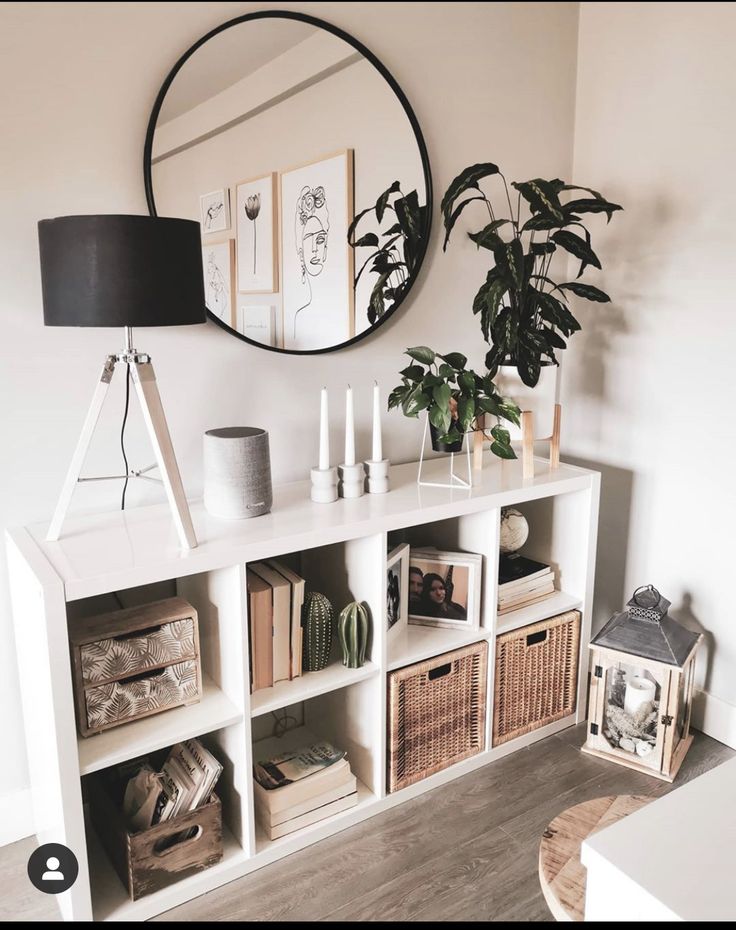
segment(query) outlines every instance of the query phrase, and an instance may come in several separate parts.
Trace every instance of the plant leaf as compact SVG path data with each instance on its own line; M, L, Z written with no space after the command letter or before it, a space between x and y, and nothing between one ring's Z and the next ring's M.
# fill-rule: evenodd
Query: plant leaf
M451 215L453 203L462 193L471 188L479 189L478 182L482 179L499 173L498 165L490 163L479 163L466 168L457 176L453 179L443 197L440 205L446 228L448 219Z
M470 427L475 417L475 399L471 396L461 396L458 401L458 419L460 426L463 431L467 431Z
M492 250L503 244L503 240L496 234L496 230L502 226L507 224L511 221L504 219L492 221L480 231L476 233L468 233L469 238L475 242L477 246Z
M405 386L394 388L388 398L388 403L387 407L389 411L399 406L403 401L407 395L409 389Z
M380 195L375 204L376 217L379 224L382 222L384 213L386 209L391 194L398 192L400 189L400 182L395 180L389 188Z
M532 243L530 247L530 251L532 255L538 255L551 254L556 251L556 243L551 241L540 243Z
M535 214L527 220L521 228L521 232L536 231L547 231L553 229L559 228L567 224L565 219L559 221L545 214Z
M413 359L427 366L434 364L436 356L435 352L426 346L418 346L405 350L405 354L409 355Z
M571 213L599 213L606 212L609 223L614 211L619 211L623 209L620 205L612 203L602 199L580 199L568 202L563 208L569 222Z
M475 391L475 376L473 372L467 371L461 371L458 376L458 384L462 393L466 395L472 395Z
M495 455L500 458L509 460L517 458L516 453L510 445L504 445L495 440L490 447L491 452Z
M463 354L456 352L438 356L456 371L461 371L466 368L467 358Z
M494 251L494 256L499 269L507 274L511 284L519 290L522 286L524 267L524 255L522 243L519 238L514 238L509 243L504 243Z
M435 403L443 412L447 412L449 417L449 404L452 394L450 386L446 383L443 383L433 388L432 396Z
M435 428L445 433L449 430L452 421L449 409L445 410L434 403L429 410L429 420Z
M551 183L540 178L536 178L526 182L513 182L512 185L529 204L532 211L555 219L561 223L564 219L564 213L557 193Z
M456 207L450 215L444 218L445 232L445 238L443 244L443 251L446 251L452 230L458 218L468 204L474 201L485 200L484 195L479 195L466 198Z
M508 430L496 424L491 430L491 434L500 444L508 446L510 443L510 434Z
M586 240L568 230L559 230L552 234L551 238L571 255L581 261L581 275L587 265L591 265L599 269L601 268L601 263L594 251Z
M517 405L509 400L505 399L499 406L501 411L501 416L518 426L520 425L521 410Z
M569 290L577 296L590 301L606 303L604 302L610 302L610 297L603 291L591 285L585 284L578 282L569 282L558 285L562 289Z
M406 417L417 417L421 411L427 409L431 403L431 398L421 390L421 385L416 385L402 403L402 409Z
M379 240L377 234L370 232L365 234L352 245L355 247L374 247L379 245Z
M400 370L400 375L404 378L416 383L422 380L425 374L424 369L419 365L411 365L401 371Z

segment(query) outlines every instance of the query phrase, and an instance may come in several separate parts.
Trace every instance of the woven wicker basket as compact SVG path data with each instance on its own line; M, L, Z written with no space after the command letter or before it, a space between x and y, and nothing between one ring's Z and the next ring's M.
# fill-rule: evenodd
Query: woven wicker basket
M493 747L574 713L576 706L577 677L581 614L577 611L570 611L563 614L498 636L496 642L494 685Z
M390 673L388 687L389 713L389 753L387 769L388 791L395 792L451 765L480 752L485 748L485 731L488 643L484 641Z

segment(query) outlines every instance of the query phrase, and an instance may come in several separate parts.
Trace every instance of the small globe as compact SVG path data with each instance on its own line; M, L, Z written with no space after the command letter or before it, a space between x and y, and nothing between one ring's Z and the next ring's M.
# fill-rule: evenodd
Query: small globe
M500 532L500 552L505 553L511 553L521 548L527 540L529 535L529 525L523 514L515 508L506 507L501 509Z

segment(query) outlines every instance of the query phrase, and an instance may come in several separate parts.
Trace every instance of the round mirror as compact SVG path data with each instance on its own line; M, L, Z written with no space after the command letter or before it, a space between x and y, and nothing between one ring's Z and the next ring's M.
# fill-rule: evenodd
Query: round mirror
M426 251L431 217L431 178L426 149L415 115L397 83L371 52L341 30L301 13L266 12L241 16L201 38L174 66L159 93L149 122L144 155L145 186L151 214L195 219L201 224L207 310L219 325L246 341L277 351L297 353L325 352L343 347L371 333L397 309L414 283Z

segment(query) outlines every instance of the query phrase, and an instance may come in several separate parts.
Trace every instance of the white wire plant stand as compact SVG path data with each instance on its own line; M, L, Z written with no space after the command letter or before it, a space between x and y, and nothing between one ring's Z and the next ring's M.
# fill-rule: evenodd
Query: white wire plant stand
M471 489L473 485L470 451L470 435L473 431L466 431L464 435L464 444L467 473L467 480L455 472L455 455L462 457L464 452L449 452L444 454L449 457L449 477L447 481L431 481L423 480L424 459L427 435L429 431L429 418L426 414L422 441L421 445L417 481L418 486L430 487Z

